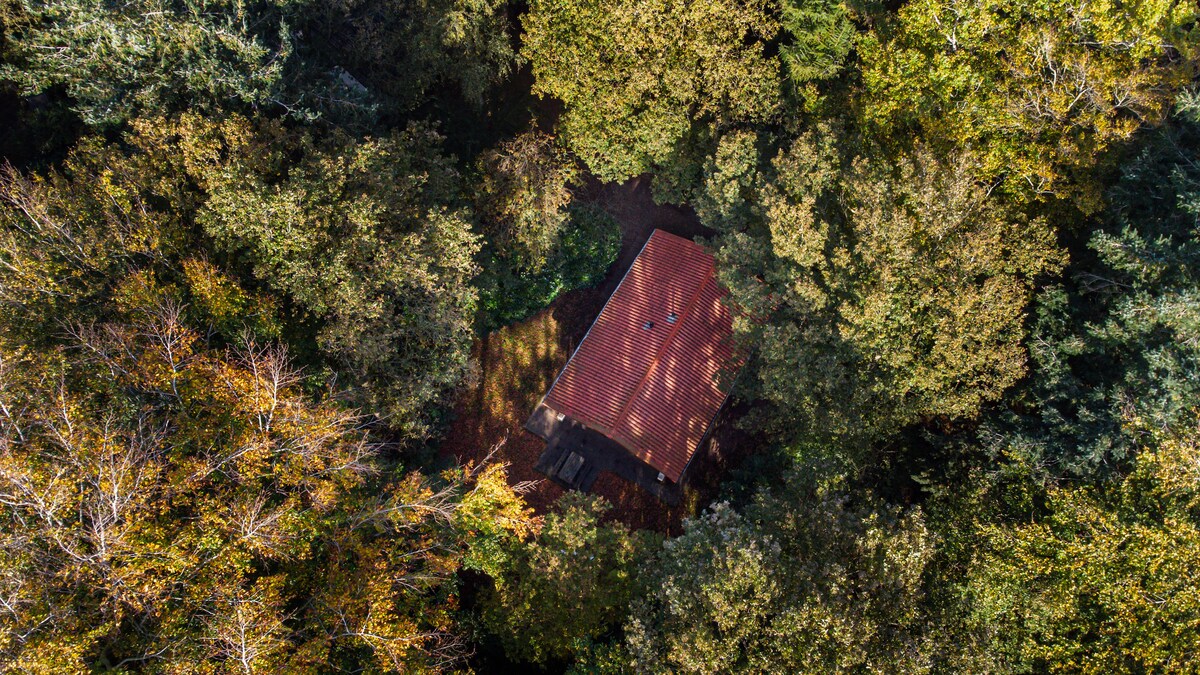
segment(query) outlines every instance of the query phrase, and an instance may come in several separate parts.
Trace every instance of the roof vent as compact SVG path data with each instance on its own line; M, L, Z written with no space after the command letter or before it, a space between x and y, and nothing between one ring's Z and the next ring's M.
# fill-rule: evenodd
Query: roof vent
M672 311L667 317L667 322L674 325L678 319L678 314Z
M654 322L652 321L647 321L643 324L642 328L645 330L651 330L654 326Z

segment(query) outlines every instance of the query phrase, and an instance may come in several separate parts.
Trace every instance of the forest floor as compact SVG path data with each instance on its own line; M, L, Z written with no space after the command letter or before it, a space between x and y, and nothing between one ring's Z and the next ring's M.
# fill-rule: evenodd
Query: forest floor
M689 238L709 234L689 209L654 203L647 179L639 178L620 185L590 185L582 196L598 204L616 218L622 229L621 251L601 285L565 293L543 311L522 322L495 331L477 340L471 353L478 370L461 389L455 402L455 418L440 450L443 457L461 462L481 461L496 444L503 443L491 460L507 463L510 484L532 483L524 497L537 512L544 513L564 490L532 468L545 447L545 441L523 429L523 425L594 320L654 229L660 229ZM600 475L590 492L603 496L614 505L613 517L636 529L649 529L672 535L680 533L682 518L695 514L715 496L723 473L742 458L747 445L725 415L687 473L684 495L678 506L669 507L635 485L607 472Z

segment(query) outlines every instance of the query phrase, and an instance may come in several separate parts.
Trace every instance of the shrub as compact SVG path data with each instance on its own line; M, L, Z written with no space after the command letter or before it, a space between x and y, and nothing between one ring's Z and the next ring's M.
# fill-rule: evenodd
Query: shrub
M597 206L578 204L569 208L569 221L545 266L538 273L524 272L508 264L490 247L484 250L483 272L478 280L480 299L482 329L486 331L523 320L550 304L563 292L596 285L601 281L616 258L620 248L621 235L619 226L611 216Z

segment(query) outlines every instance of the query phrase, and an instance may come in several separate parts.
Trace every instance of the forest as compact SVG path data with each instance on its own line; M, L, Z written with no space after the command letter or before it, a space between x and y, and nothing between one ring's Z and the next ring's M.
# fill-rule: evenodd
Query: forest
M0 671L15 673L1200 673L1200 6L1182 0L0 0ZM722 455L694 475L678 508L613 483L586 494L554 488L531 472L533 439L519 427L587 328L647 227L668 223L713 254L745 362L721 421Z

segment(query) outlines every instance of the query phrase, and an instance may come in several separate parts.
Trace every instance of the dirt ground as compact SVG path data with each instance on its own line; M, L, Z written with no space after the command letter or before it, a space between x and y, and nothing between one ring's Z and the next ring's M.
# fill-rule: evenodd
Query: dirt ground
M503 443L492 459L507 463L511 484L524 486L527 501L539 512L545 512L564 490L532 469L546 443L521 427L553 381L654 229L660 229L689 238L709 234L689 209L654 204L647 180L639 178L620 185L590 185L584 194L614 216L622 227L622 248L617 260L600 286L564 294L543 311L521 323L498 330L476 341L472 356L479 369L460 391L455 408L456 417L439 452L459 462L480 461L497 443ZM697 512L715 496L721 475L742 457L747 445L728 419L720 421L706 446L699 451L686 477L684 498L677 507L669 507L635 485L607 472L600 475L591 491L614 503L613 517L635 528L678 534L682 518Z

